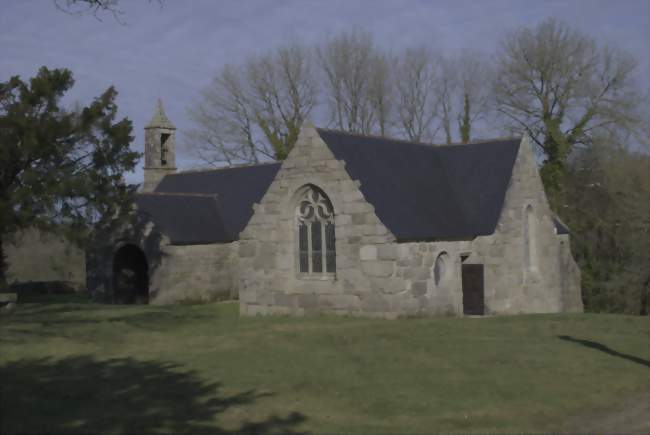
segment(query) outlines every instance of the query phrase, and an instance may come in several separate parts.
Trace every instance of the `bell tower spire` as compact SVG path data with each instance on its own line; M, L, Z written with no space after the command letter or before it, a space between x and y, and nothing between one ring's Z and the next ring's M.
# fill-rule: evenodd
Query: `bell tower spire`
M159 98L152 118L145 127L145 153L144 176L144 184L142 189L145 193L153 191L164 176L176 172L175 157L175 132L176 128L166 116L161 99Z

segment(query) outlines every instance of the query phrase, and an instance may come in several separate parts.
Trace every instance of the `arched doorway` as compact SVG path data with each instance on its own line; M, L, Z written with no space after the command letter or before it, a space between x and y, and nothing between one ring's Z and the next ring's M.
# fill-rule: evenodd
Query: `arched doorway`
M120 248L115 252L113 260L113 299L115 303L130 304L136 303L143 304L148 303L149 278L148 273L148 265L146 257L143 251L135 245L128 244Z

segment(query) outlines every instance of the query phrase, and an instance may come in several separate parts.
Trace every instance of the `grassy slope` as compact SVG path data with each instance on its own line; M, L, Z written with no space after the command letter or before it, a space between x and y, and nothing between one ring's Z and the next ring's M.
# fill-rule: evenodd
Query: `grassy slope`
M650 392L650 319L615 315L536 315L489 318L444 318L389 321L325 316L301 318L238 318L236 303L207 305L162 307L67 304L28 304L0 317L0 359L2 399L0 432L22 431L149 432L198 432L207 427L220 427L224 432L237 429L268 433L305 430L315 433L422 433L477 430L494 432L553 431L579 414L591 414L618 407L623 400Z

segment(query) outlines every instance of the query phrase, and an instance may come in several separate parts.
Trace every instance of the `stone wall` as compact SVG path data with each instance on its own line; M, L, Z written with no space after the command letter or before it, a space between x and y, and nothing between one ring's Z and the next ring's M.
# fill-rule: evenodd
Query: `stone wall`
M371 264L376 260L390 262L393 270L391 275L381 280L372 281L373 289L380 296L391 300L389 316L429 314L436 315L459 315L463 314L461 272L461 255L467 254L471 248L471 241L439 241L441 242L396 243L379 246L368 245L361 248L362 265ZM434 271L436 261L440 255L444 257L444 270L438 282L436 282Z
M4 244L8 263L7 280L8 284L35 282L63 282L79 290L85 286L85 277L86 269L84 251L58 236L32 229L23 232L15 237L14 242Z
M473 244L474 252L467 262L484 264L486 313L533 313L566 311L562 299L571 299L574 305L571 310L583 310L575 305L575 301L580 299L580 278L578 269L571 255L568 243L563 243L562 237L556 234L553 218L535 162L532 147L527 138L524 138L519 150L499 221L494 234L476 238ZM526 267L525 218L529 205L532 209L529 241L531 245L531 267Z
M358 181L350 178L342 161L338 161L311 126L307 126L260 203L254 207L255 213L240 237L238 252L241 273L237 279L241 313L245 315L281 313L301 314L323 311L337 313L389 317L422 314L459 315L463 314L461 271L461 256L469 264L476 263L485 265L485 313L556 312L567 309L565 301L571 301L573 310L579 310L579 275L566 244L556 235L551 215L535 165L531 146L526 142L522 144L497 229L493 235L468 240L413 243L396 243L395 238L376 216L373 206L365 200ZM337 269L335 277L327 276L302 277L297 272L295 207L296 192L308 184L317 186L329 197L335 212ZM523 217L528 204L534 209L535 271L525 271L523 263L524 242ZM434 278L434 262L442 252L446 255L446 273L438 284Z
M356 314L393 318L399 315L411 315L423 313L440 314L462 314L462 293L460 285L460 254L470 249L470 242L396 243L395 238L376 216L373 206L367 202L359 188L359 182L350 178L343 162L337 160L312 127L303 129L295 146L255 211L253 217L240 237L239 256L241 274L238 279L241 313L247 315L281 313L301 314L322 311L343 314ZM300 277L297 272L296 255L296 225L295 220L296 192L310 183L325 191L333 205L335 216L337 269L335 278L326 276L309 278ZM436 286L433 277L434 259L442 252L447 252L450 259L446 279Z
M149 281L149 302L153 304L166 304L188 302L204 302L237 298L237 293L234 280L238 270L237 261L238 243L194 245L171 245L168 239L149 222L140 222L110 234L96 235L87 256L88 262L87 285L90 292L97 301L113 302L113 262L115 253L124 245L134 245L141 249L147 258Z
M581 272L571 253L569 235L558 235L559 243L557 257L559 261L560 273L561 303L563 312L583 312L584 308L583 305L581 289Z
M236 262L232 260L238 251L236 243L179 246L169 245L163 246L160 265L150 275L150 304L165 304L181 302L205 302L219 300L236 299L237 295L234 282L234 278L237 272Z
M366 313L376 315L387 315L393 310L390 297L378 297L373 288L392 274L394 261L375 260L362 263L360 257L361 247L368 244L381 245L392 243L395 239L375 215L373 206L366 202L359 188L359 183L351 179L345 170L343 162L337 160L312 127L304 127L290 155L283 164L260 204L256 205L254 214L246 228L240 235L239 258L241 273L238 280L241 314L291 313L298 314L315 311L327 311L339 313ZM300 188L309 184L315 185L327 195L335 211L337 277L314 277L310 279L298 278L296 256L295 195Z

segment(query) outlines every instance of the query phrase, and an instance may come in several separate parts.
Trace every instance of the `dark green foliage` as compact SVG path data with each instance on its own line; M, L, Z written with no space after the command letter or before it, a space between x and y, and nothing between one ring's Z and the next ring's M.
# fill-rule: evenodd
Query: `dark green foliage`
M650 288L650 157L607 146L599 146L582 151L568 167L568 173L564 187L566 197L562 215L572 230L572 249L581 267L583 294L586 310L598 312L621 312L647 315L649 306L648 295Z
M643 125L644 100L634 79L637 63L632 55L607 45L599 45L593 37L575 30L566 23L554 18L547 18L534 27L523 27L509 34L503 39L497 59L497 72L494 83L498 110L503 116L504 122L514 132L528 134L544 156L542 175L552 206L557 209L563 205L561 201L567 159L572 152L580 148L593 146L598 137L612 132L637 133Z
M538 147L544 160L540 172L551 208L570 225L572 236L573 253L577 256L582 272L585 306L586 310L637 313L646 312L650 265L648 239L649 168L647 156L628 152L627 147L648 142L647 118L648 102L635 80L637 62L633 56L619 49L599 44L593 37L575 30L566 23L549 17L534 27L523 27L509 34L502 42L497 61L497 74L494 80L497 107L505 123L514 132L527 134Z
M19 230L29 227L62 232L69 239L78 243L83 242L92 227L106 224L114 218L126 215L132 208L128 206L134 188L125 184L121 174L133 169L140 156L129 148L132 138L132 124L127 118L116 121L117 107L115 103L116 91L112 86L87 106L68 110L61 107L60 100L74 83L70 70L41 67L36 77L25 82L16 76L0 84L0 239L5 241ZM0 271L0 282L4 280L4 271Z

